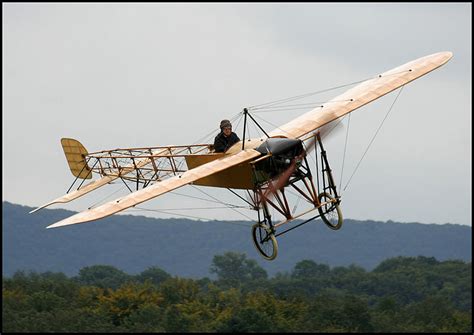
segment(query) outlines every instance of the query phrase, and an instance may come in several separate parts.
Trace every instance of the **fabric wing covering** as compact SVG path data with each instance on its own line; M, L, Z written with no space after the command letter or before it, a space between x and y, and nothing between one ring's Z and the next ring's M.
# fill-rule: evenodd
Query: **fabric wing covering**
M41 209L57 203L66 203L76 199L86 194L107 184L122 176L124 176L134 171L136 167L142 167L147 165L151 163L150 159L147 158L140 161L137 161L136 166L131 165L126 167L122 168L120 175L109 175L93 181L87 184L81 188L58 198L35 209L29 212L33 213Z
M270 137L281 136L292 138L299 138L315 130L336 119L341 117L370 102L430 72L446 63L452 56L452 52L441 52L417 59L381 74L358 85L324 104L322 108L319 107L305 114L274 130L270 133Z
M87 222L103 218L121 211L183 186L191 183L199 179L221 171L231 167L248 161L261 155L261 153L252 149L248 149L233 155L228 155L185 172L181 175L172 177L130 194L126 196L104 204L95 208L81 212L51 225L46 228L54 228L69 225Z

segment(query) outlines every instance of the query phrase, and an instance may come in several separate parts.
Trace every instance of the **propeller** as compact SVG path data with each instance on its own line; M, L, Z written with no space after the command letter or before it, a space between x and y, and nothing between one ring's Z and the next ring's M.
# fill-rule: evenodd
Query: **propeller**
M298 156L293 158L289 167L282 173L280 175L276 180L270 181L267 188L265 192L262 196L262 202L265 203L272 195L274 198L276 194L279 190L284 188L288 182L289 179L293 173L296 169L298 160L303 159L306 154L304 151L302 154Z
M314 150L316 143L316 134L319 133L321 139L325 139L336 136L342 132L345 128L341 120L336 120L329 123L317 129L309 139L305 142L306 150L306 154L309 155Z
M305 145L306 149L302 154L293 158L291 163L287 169L275 180L269 182L267 189L262 196L262 201L264 202L271 197L275 197L277 191L285 187L287 184L291 176L297 168L296 162L302 159L313 151L316 145L316 133L320 135L321 139L325 139L335 136L345 129L342 120L336 120L325 125L321 127L306 141Z
M273 194L286 185L290 177L296 169L296 164L297 158L294 158L291 163L289 167L273 182L270 182L266 192L264 193L268 194L269 192Z

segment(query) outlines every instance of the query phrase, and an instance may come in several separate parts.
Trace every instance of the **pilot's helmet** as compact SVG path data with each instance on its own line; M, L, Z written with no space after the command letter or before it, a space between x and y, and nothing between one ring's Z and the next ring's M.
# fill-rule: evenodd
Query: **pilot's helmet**
M220 124L220 129L222 130L227 127L232 127L231 122L228 120L222 120Z

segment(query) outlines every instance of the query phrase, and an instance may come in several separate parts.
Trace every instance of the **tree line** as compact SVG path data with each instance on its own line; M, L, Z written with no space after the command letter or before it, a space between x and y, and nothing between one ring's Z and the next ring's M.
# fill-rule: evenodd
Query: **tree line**
M47 272L43 273L18 271L10 278L2 277L2 332L391 332L472 332L472 304L471 263L456 260L440 262L433 258L423 257L399 257L386 260L370 272L354 265L346 267L332 267L309 260L299 261L290 272L278 273L271 279L255 260L249 259L243 254L229 252L214 256L210 269L213 278L190 279L173 276L158 267L151 267L136 275L130 275L112 266L98 265L81 268L77 276L71 278L62 273Z

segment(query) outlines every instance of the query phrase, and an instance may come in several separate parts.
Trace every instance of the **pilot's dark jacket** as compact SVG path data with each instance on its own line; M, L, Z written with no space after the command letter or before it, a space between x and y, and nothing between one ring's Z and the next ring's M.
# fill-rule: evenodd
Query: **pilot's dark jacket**
M226 137L223 132L220 132L215 138L214 142L214 146L215 152L224 152L228 149L234 144L241 140L239 138L233 131L229 137Z

